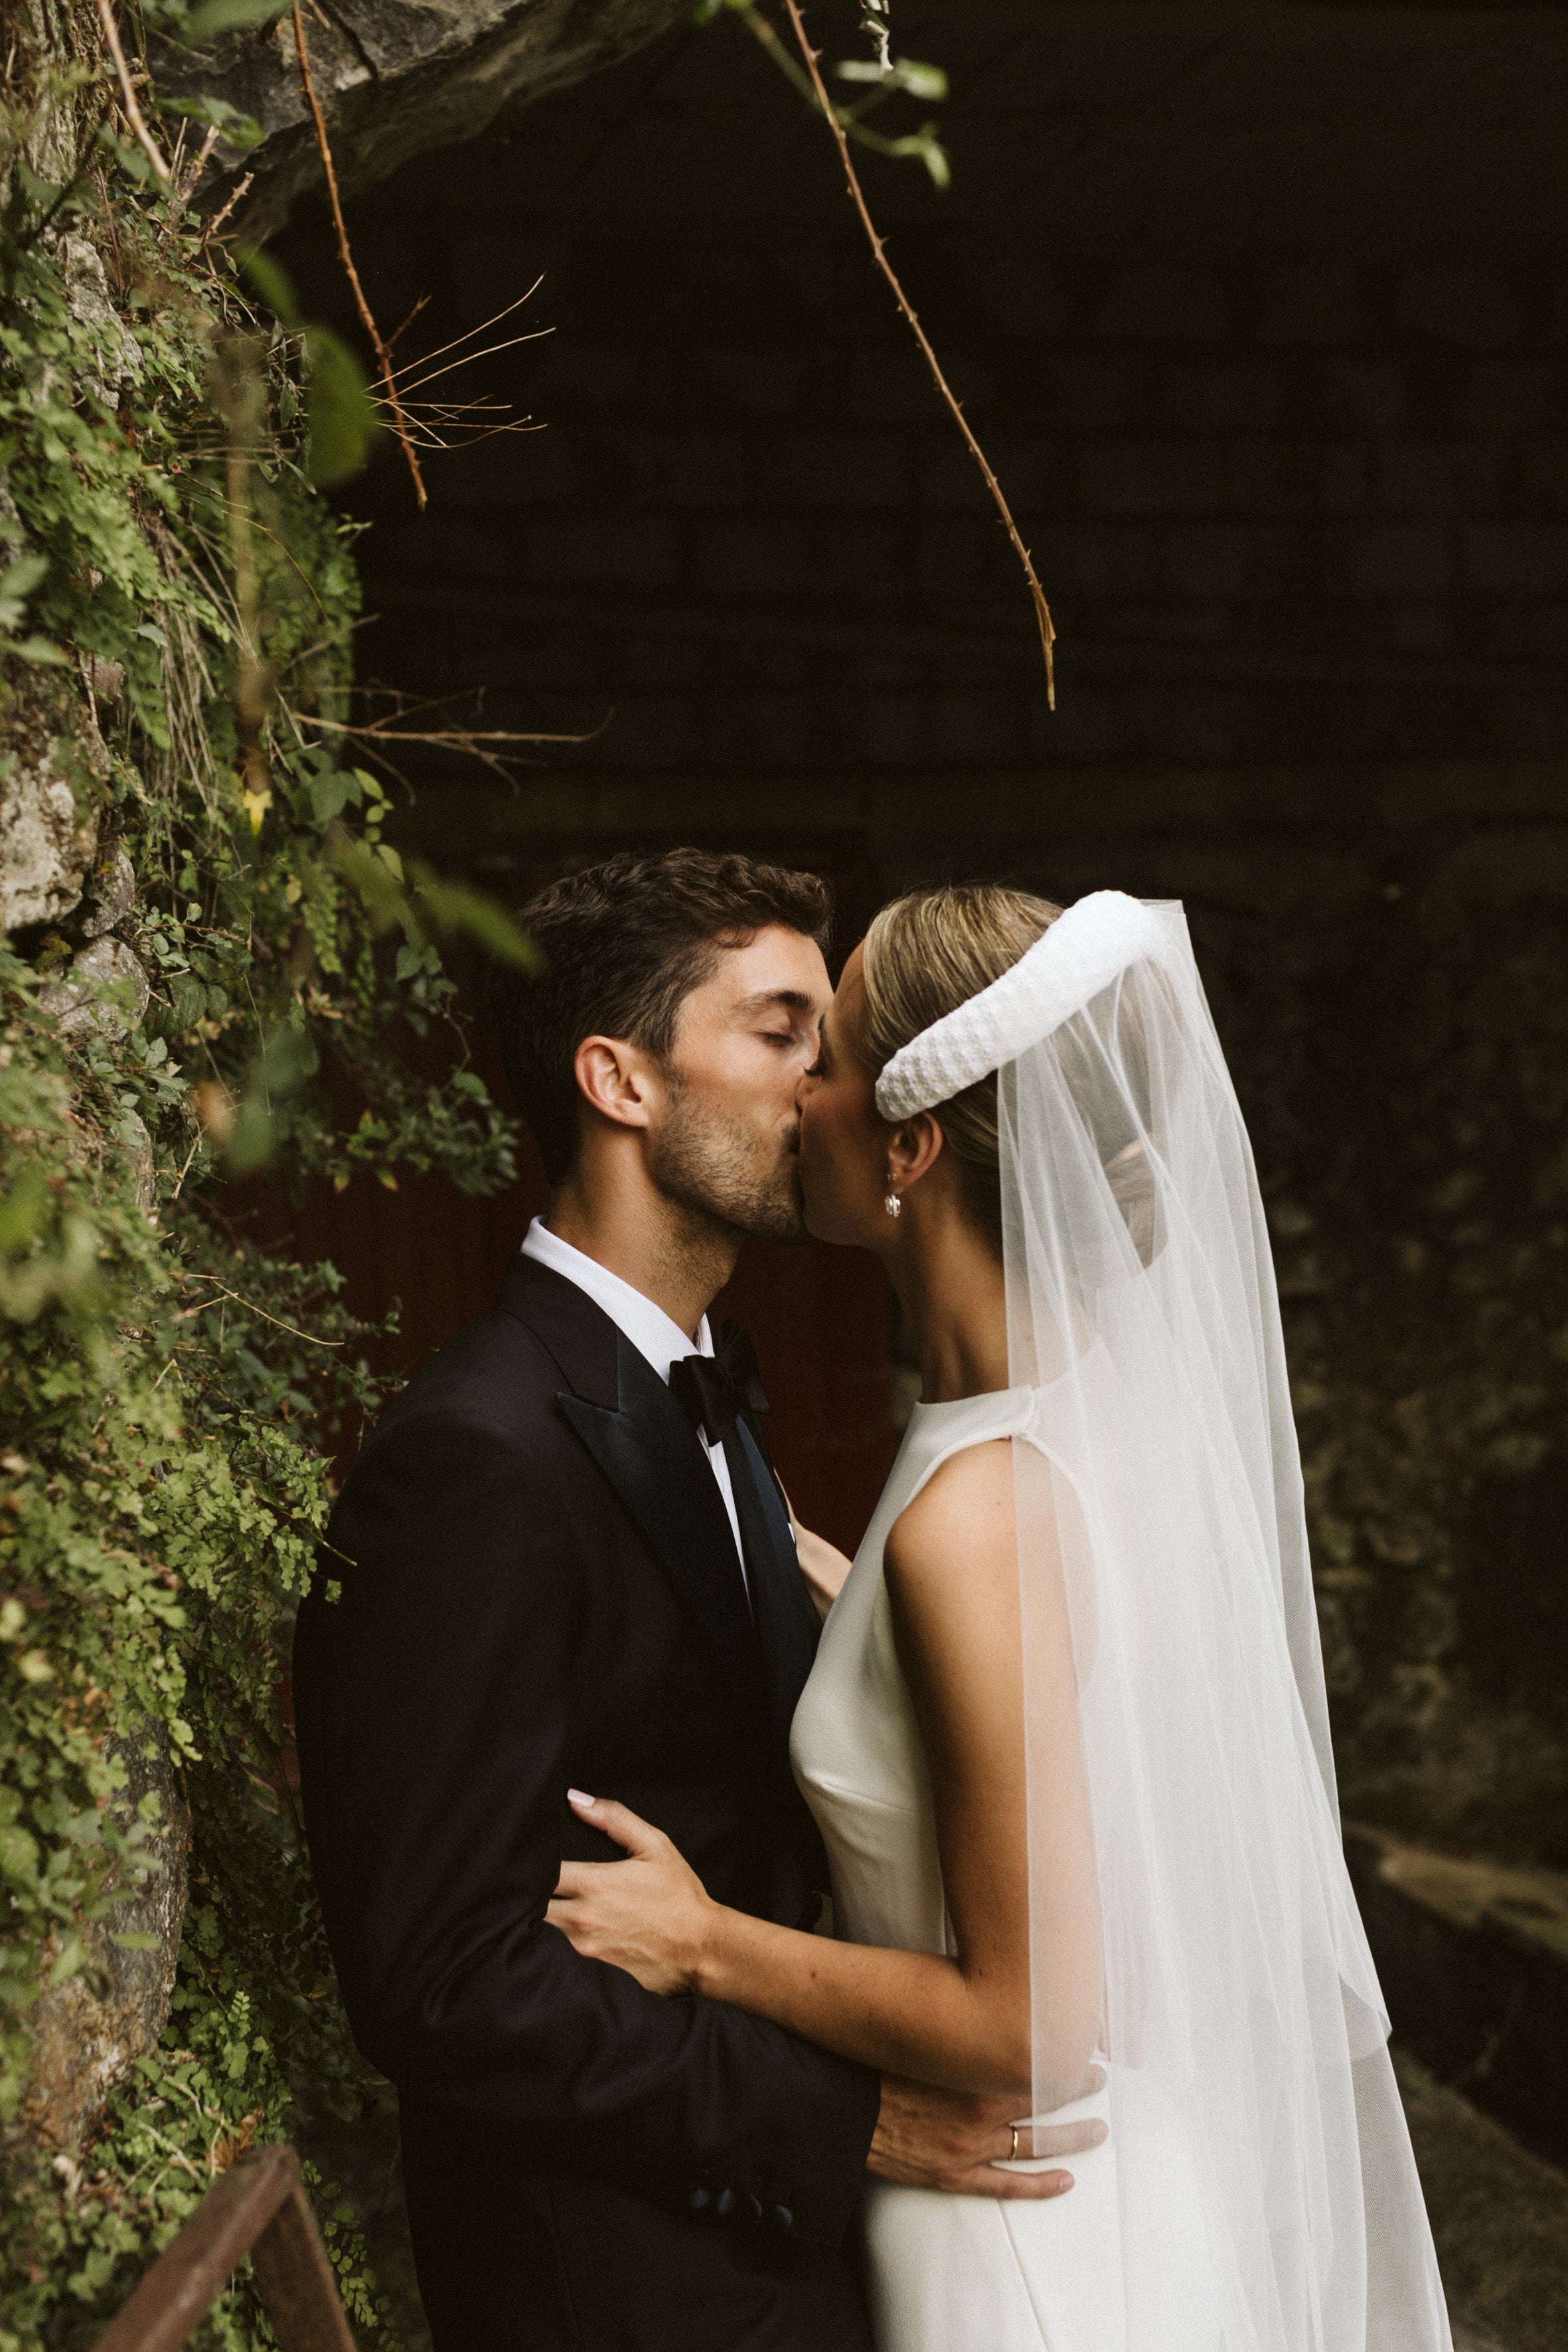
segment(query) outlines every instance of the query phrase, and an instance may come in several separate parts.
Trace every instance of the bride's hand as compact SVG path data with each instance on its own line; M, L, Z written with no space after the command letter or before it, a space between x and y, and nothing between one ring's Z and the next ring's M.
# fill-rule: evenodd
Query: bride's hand
M628 1860L607 1864L564 1863L545 1917L584 1956L610 1962L631 1973L647 1990L668 1995L695 1989L703 1947L720 1911L670 1839L620 1803L569 1790L568 1798L577 1816L626 1849Z
M797 1559L800 1571L818 1616L825 1622L849 1572L851 1563L846 1556L824 1538L795 1524L795 1529Z
M800 1572L820 1620L826 1620L852 1567L849 1559L824 1538L803 1527L796 1517L784 1485L779 1481L779 1490L788 1510Z

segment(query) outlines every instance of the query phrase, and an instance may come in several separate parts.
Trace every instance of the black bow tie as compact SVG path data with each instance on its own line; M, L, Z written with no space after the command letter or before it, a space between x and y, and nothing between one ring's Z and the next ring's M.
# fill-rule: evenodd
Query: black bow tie
M721 1445L742 1414L767 1413L772 1409L760 1380L754 1349L747 1333L731 1318L725 1318L717 1328L715 1354L711 1358L694 1353L671 1364L668 1385L696 1429L710 1445Z

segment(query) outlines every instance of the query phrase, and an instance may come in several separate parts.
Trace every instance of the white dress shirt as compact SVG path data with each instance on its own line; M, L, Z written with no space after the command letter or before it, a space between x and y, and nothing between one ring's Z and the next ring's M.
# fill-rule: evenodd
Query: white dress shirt
M595 1260L563 1241L537 1216L531 1222L521 1250L577 1286L606 1313L668 1387L673 1362L695 1352L710 1358L714 1353L708 1319L701 1318L695 1342L652 1300ZM700 1429L696 1433L708 1456L726 1509L743 1577L748 1575L729 1466L721 1446L709 1445Z

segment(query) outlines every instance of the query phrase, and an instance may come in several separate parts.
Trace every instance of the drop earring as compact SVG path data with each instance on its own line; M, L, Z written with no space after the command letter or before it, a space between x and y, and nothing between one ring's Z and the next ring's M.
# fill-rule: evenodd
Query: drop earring
M901 1200L889 1187L884 1201L885 1211L889 1219L897 1220L901 1213Z

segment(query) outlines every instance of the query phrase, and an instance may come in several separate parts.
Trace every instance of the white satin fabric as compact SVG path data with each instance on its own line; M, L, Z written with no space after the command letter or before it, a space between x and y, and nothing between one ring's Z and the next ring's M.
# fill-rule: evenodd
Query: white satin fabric
M877 1512L824 1631L817 1658L795 1717L791 1751L796 1776L820 1827L830 1856L836 1932L848 1941L944 1954L952 1950L925 1755L894 1643L883 1566L883 1544L895 1520L944 1461L965 1446L1022 1435L1033 1425L1036 1398L1026 1389L917 1407ZM868 2180L864 2218L867 2283L879 2352L1119 2352L1125 2339L1118 2163L1107 2147L1070 2159L1076 2185L1064 2198L1037 2203L944 2195ZM1142 2253L1166 2288L1173 2332L1139 2352L1211 2352L1218 2338L1192 2330L1205 2301L1193 2283L1194 2218L1190 2171L1169 2122L1149 2115L1135 2136L1140 2163L1158 2174L1160 2227ZM1057 2122L1109 2113L1110 2091L1058 2111Z

